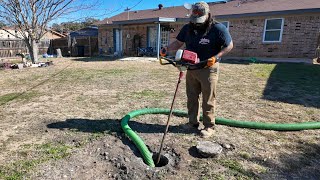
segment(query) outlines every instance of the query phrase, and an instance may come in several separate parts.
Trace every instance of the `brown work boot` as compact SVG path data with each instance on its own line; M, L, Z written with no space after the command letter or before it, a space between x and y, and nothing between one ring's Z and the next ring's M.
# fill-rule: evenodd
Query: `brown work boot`
M215 131L213 128L204 128L204 129L200 131L201 137L206 138L212 137L214 135Z
M181 125L182 129L187 129L185 130L192 129L198 129L199 125L199 123L195 124L188 123Z

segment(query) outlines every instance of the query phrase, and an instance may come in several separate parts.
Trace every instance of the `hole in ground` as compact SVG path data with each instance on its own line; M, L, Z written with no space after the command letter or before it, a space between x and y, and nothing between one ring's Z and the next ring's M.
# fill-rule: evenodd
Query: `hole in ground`
M157 162L158 158L158 154L153 154L152 159L153 157L154 162L156 167L161 167L166 166L169 162L169 160L166 156L162 155L160 156L160 160L158 164Z

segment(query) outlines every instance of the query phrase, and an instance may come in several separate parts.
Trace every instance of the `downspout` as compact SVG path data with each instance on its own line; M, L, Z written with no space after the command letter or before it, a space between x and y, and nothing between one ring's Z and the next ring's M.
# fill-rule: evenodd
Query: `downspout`
M160 22L158 22L158 32L157 36L158 34L157 41L157 59L161 58L159 57L160 51L161 36L161 31Z

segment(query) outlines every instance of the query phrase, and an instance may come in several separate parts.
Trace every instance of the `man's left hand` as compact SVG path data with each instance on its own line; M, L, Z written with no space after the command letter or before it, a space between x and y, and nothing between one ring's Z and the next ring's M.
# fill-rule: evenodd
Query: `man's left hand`
M218 57L216 56L214 56L210 58L207 60L207 67L211 67L212 66L218 61Z

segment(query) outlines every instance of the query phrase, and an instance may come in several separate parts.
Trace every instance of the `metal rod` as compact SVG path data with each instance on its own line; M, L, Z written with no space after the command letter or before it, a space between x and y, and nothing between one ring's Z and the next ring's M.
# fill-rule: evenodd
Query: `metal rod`
M177 82L176 88L172 102L169 115L168 118L165 131L164 132L164 133L161 143L156 163L157 165L160 162L161 154L165 138L169 128L169 125L170 119L172 115L174 102L175 102L176 95L179 87L179 85L183 76L183 72L180 72L179 75L178 84Z

